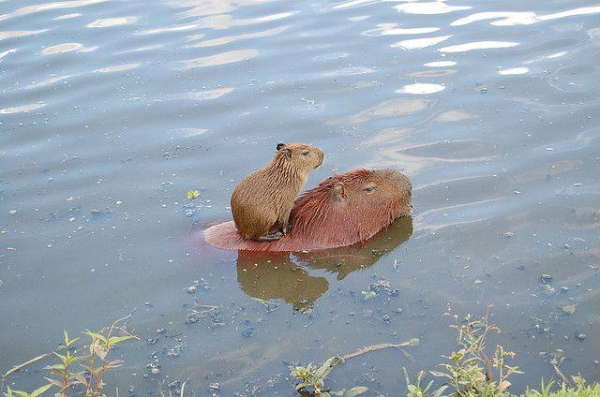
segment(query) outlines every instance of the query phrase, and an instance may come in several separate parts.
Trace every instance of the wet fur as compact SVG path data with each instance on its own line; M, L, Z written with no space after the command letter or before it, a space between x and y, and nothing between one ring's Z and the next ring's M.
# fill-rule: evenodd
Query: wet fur
M323 159L323 152L316 147L302 144L290 144L281 148L268 166L252 173L242 180L235 189L231 198L231 205L233 217L237 228L246 240L255 240L269 233L273 229L281 229L286 225L296 198L302 189L310 172L321 164ZM310 158L303 158L301 154L305 149L310 151ZM290 154L286 155L287 148Z
M408 178L400 173L388 170L373 171L365 170L358 170L334 176L324 181L298 198L290 215L290 221L293 227L291 232L277 241L269 242L246 241L236 229L234 222L227 222L211 227L205 231L205 239L209 244L219 248L234 250L267 251L297 251L325 249L351 245L365 241L390 224L398 217L410 215L412 206L412 187ZM361 190L367 183L377 183L377 196L369 197L362 195ZM344 185L344 199L340 200L334 193L336 185Z

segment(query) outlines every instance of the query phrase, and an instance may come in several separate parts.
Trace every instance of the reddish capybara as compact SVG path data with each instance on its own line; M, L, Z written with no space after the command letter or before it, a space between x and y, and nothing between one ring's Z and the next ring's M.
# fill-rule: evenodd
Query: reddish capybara
M237 231L234 222L227 222L211 227L205 231L206 242L215 247L232 250L269 251L273 252L282 251L294 252L325 249L346 246L365 241L390 224L398 217L410 215L412 207L412 186L410 180L403 174L390 170L366 170L362 169L334 176L322 182L316 187L304 193L295 203L290 215L290 221L293 227L290 233L276 241L264 242L248 241Z
M243 238L247 240L262 241L276 241L288 232L288 220L295 200L303 187L310 172L322 164L324 156L322 150L314 146L303 144L294 144L286 145L280 142L277 146L277 153L268 166L252 173L244 178L235 188L231 197L231 207L235 225Z

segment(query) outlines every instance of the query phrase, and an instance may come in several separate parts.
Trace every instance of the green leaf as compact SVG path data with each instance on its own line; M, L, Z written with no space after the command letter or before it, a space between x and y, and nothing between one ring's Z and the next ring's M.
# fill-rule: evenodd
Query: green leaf
M449 386L445 385L443 386L442 386L433 393L433 396L436 397L441 397L443 393L448 387Z
M56 364L52 365L49 365L44 367L43 369L48 370L60 370L58 371L64 370L64 365L62 364Z
M319 367L315 373L315 378L319 379L323 379L327 377L327 375L342 361L337 357L331 357L323 364Z
M50 383L50 384L45 385L33 391L30 395L30 397L37 397L39 396L53 386L54 385Z
M107 341L106 337L100 334L92 332L93 331L86 330L86 334L91 337L95 340L100 340L106 343Z
M451 379L452 378L449 374L438 371L428 371L434 376L439 377L443 377Z
M64 365L65 362L66 364L67 359L66 356L60 354L56 352L53 352L53 354L59 358L60 358Z
M60 381L51 378L45 377L45 378L49 383L54 385L62 389L62 385Z
M299 391L307 387L308 385L306 383L302 382L303 383L299 383L296 387L296 391Z
M131 339L135 338L134 337L130 335L125 335L127 336L120 336L110 337L108 340L108 344L111 345L115 345L124 341Z
M124 364L124 361L122 360L114 360L110 362L106 365L107 370L108 369L118 368Z
M70 364L72 364L86 359L86 357L82 356L72 356L69 361Z
M361 395L365 393L369 390L367 387L361 386L356 386L349 390L344 393L344 397L353 397Z

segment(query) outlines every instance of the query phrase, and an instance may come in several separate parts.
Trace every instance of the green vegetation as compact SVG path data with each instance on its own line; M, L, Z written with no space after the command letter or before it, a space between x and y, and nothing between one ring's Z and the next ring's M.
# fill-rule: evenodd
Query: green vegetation
M424 382L426 373L421 370L413 383L404 367L403 370L407 386L407 397L519 397L509 391L511 384L509 380L513 375L523 374L518 367L509 365L508 361L516 356L514 352L507 351L500 345L496 346L491 357L487 354L486 341L490 332L499 332L499 328L489 323L487 315L481 319L474 319L469 315L463 321L452 326L458 333L457 343L458 349L445 358L446 362L441 363L439 371L428 372L445 383L434 390L434 381L430 380L425 386ZM325 379L331 370L348 358L358 355L353 353L342 357L333 357L317 368L310 364L305 367L297 366L292 369L292 377L300 381L295 389L303 396L317 397L348 396L342 392L331 392L325 385ZM554 381L545 386L542 381L541 391L528 389L521 397L600 397L600 382L587 386L583 378L575 376L570 383L555 365L555 370L563 381L557 389ZM362 348L359 354L379 348ZM367 392L367 388L361 388L357 395ZM409 343L393 347L406 347Z
M103 379L106 372L119 367L124 363L120 360L109 360L109 355L116 345L131 339L139 339L126 331L123 324L128 317L118 320L109 327L96 332L86 331L85 335L89 337L90 341L88 345L80 348L75 347L79 338L71 339L66 331L64 331L64 343L52 353L42 355L14 367L2 376L2 386L10 375L27 366L52 356L57 360L43 368L49 371L49 376L44 378L48 383L31 392L6 388L5 397L37 397L42 395L47 391L54 388L54 396L67 397L72 390L72 395L82 395L86 397L99 397L104 396L103 390L104 384ZM3 386L0 391L4 391Z
M488 356L486 342L489 332L499 332L499 327L490 324L487 315L481 319L474 319L470 316L452 326L458 333L458 349L447 356L437 371L429 371L430 375L445 383L434 389L435 380L425 381L426 371L420 371L412 383L406 369L403 370L407 386L407 397L600 397L600 382L588 385L582 377L574 376L570 382L554 363L554 368L562 383L552 381L546 385L542 382L540 390L529 389L521 396L510 393L510 378L514 375L523 374L518 367L507 364L516 354L498 345L493 350L493 354ZM89 338L89 345L77 347L78 338L71 339L65 330L63 344L54 352L41 355L14 367L3 375L0 390L4 397L38 397L51 392L56 397L105 397L103 379L106 372L121 366L123 362L119 360L109 360L109 355L116 345L131 339L140 339L126 332L125 322L130 315L97 332L86 331L85 335ZM365 394L369 389L363 386L357 386L332 392L324 382L333 369L350 359L371 352L390 348L403 349L420 344L417 338L400 344L381 344L366 347L345 355L331 357L318 367L312 364L291 367L291 377L297 381L296 390L302 397L355 397ZM45 360L52 356L56 360L43 368L49 372L49 376L44 378L48 383L31 392L4 387L7 379L16 372L32 364ZM161 387L160 397L174 397L170 389L165 392ZM176 396L184 397L185 381ZM119 396L117 388L114 395Z

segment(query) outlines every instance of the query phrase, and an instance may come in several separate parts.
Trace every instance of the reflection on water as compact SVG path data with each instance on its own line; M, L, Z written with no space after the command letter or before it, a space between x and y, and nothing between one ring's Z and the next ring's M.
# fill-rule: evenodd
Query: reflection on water
M434 37L428 38L403 40L393 44L392 45L393 48L400 48L408 50L420 49L436 45L443 42L453 36L447 35L445 36Z
M104 28L118 26L126 25L135 23L138 21L138 17L134 16L130 16L126 17L122 17L106 18L98 19L86 25L87 27L92 28Z
M449 5L443 2L439 2L411 2L395 6L396 10L406 13L411 14L420 14L427 15L442 14L471 9L473 7L467 6L457 6Z
M422 83L413 84L407 85L403 87L396 91L398 93L415 94L419 95L424 94L430 94L439 92L444 90L445 88L444 86L439 84Z
M599 183L600 121L598 52L600 8L596 1L495 2L346 0L303 2L272 0L175 0L130 2L105 0L36 1L0 0L0 314L0 371L56 347L65 327L73 334L100 327L138 308L131 321L141 338L159 339L155 345L133 344L119 352L127 364L111 383L123 390L134 384L136 394L157 393L159 382L190 379L189 390L203 396L215 381L221 395L288 395L292 385L274 375L284 371L281 362L315 362L371 344L421 338L418 364L393 355L370 355L359 369L347 364L331 381L338 390L365 378L365 368L373 368L372 395L394 395L404 388L397 369L406 366L410 373L433 367L454 347L444 312L482 314L488 304L495 304L496 321L505 331L497 340L518 354L515 361L528 375L514 380L513 391L522 392L529 381L554 376L551 364L539 353L561 348L567 356L561 371L597 378L600 331L595 311L600 302ZM414 183L414 221L401 220L364 246L278 257L228 253L189 243L201 226L231 219L229 200L232 189L243 176L267 163L277 142L310 142L324 149L327 161L308 178L307 189L329 176L361 167L392 168L406 173ZM381 279L400 294L363 300L360 294ZM185 324L192 302L218 308L195 324ZM37 367L10 380L23 389L33 390L40 380ZM162 365L159 376L147 371L148 356ZM576 305L576 312L566 317L560 307ZM185 196L190 189L201 193L194 201ZM575 331L587 334L586 340L574 340ZM545 285L541 273L554 277Z
M476 50L493 49L508 48L520 45L516 42L489 41L482 41L480 42L474 42L440 48L439 52L446 53L455 53L471 51Z
M311 275L312 269L324 270L335 275L338 281L344 280L347 275L358 270L364 270L372 266L383 256L392 252L409 239L413 232L412 217L398 218L386 229L364 243L354 246L337 249L289 254L239 251L237 261L237 279L243 291L251 297L263 300L282 299L293 306L294 310L304 310L312 307L317 299L326 293L330 286L326 278Z
M246 49L244 50L230 51L210 56L204 57L183 61L179 63L181 69L189 69L203 67L216 66L239 62L253 58L258 55L258 51L253 49Z

